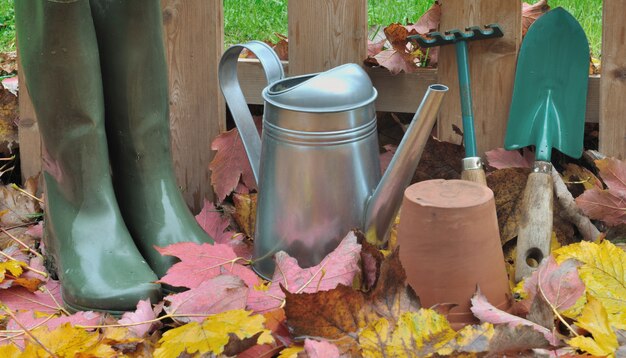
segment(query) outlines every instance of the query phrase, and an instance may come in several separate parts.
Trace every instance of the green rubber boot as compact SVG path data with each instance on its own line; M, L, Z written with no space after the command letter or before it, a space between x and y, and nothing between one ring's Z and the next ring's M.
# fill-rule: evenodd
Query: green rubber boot
M43 170L47 207L45 212L46 232L44 240L48 257L61 282L63 300L70 310L95 310L115 313L135 309L137 301L148 298L155 302L160 298L160 285L153 283L158 279L136 247L122 219L112 186L104 121L104 104L98 46L89 0L67 1L17 0L15 10L21 60L28 87L39 122L39 126L45 150Z
M161 278L175 261L173 257L159 255L154 246L164 247L173 243L181 242L212 243L212 239L204 232L190 212L176 183L170 149L170 141L167 69L163 41L162 14L159 0L122 1L92 0L92 10L100 51L106 113L106 123L114 186L124 220L139 249L157 275Z

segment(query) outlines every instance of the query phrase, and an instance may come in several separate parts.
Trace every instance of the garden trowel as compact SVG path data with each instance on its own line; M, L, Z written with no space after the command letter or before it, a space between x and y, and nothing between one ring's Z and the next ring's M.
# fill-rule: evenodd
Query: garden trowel
M535 145L535 161L524 192L521 207L521 217L518 234L515 277L517 282L529 276L543 259L549 257L552 232L553 204L551 150L555 148L571 157L578 158L582 155L589 61L589 45L583 29L574 17L565 10L559 7L546 13L533 23L522 43L518 60L513 94L504 148L512 150L531 145Z

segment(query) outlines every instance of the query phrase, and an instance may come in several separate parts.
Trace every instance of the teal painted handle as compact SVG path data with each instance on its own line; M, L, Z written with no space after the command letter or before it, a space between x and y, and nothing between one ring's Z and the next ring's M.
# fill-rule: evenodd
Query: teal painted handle
M468 54L467 45L467 41L459 41L455 43L456 49L457 64L459 84L461 103L462 119L466 157L476 157L477 154L474 125L474 118L472 106L471 87L470 80Z

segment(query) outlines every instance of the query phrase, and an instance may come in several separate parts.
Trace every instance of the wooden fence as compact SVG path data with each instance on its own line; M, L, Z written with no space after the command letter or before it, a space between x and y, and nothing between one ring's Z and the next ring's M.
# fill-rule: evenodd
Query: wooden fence
M166 44L169 68L172 139L174 162L178 180L188 204L195 212L200 209L205 198L212 198L208 167L211 157L210 142L225 126L225 110L217 79L217 65L223 49L223 9L221 0L162 0ZM515 65L521 39L521 0L440 0L442 7L441 29L460 28L475 24L500 23L505 34L504 38L477 42L470 45L471 70L477 140L480 153L493 148L502 147L514 79ZM367 32L367 0L327 0L305 1L292 0L288 4L289 63L284 64L289 75L322 71L347 62L361 63L366 56ZM623 118L626 111L626 23L619 18L626 10L626 4L619 0L604 0L602 75L590 77L586 117L588 122L600 122L600 149L604 154L626 159L626 122ZM442 48L438 69L425 69L409 74L403 73L393 76L384 68L366 69L379 93L376 104L378 111L414 112L428 85L438 81L452 88L444 101L437 128L438 138L449 141L459 141L459 136L452 131L452 123L461 126L455 58L453 48ZM26 91L22 90L20 101L20 144L23 177L28 177L38 173L40 165L40 146L36 121ZM260 94L266 80L257 61L241 60L239 67L239 76L249 104L262 104Z

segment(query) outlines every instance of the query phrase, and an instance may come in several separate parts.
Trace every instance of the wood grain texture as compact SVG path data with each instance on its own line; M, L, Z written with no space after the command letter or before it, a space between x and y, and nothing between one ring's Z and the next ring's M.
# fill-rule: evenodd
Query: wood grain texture
M192 211L197 213L201 208L205 199L212 199L212 191L208 166L213 156L210 145L215 136L225 129L225 108L223 98L219 89L217 73L219 60L223 51L223 9L221 0L162 0L164 27L164 33L169 75L170 117L174 165L178 181L183 190L183 194Z
M438 83L437 69L428 68L419 70L414 73L400 73L393 76L386 68L365 68L378 92L378 97L376 101L376 107L377 111L391 112L414 113L419 105L429 85ZM242 90L248 104L263 104L261 93L263 88L267 85L263 70L258 60L254 59L239 59L238 74ZM586 122L598 123L599 119L599 91L600 77L596 75L589 77L586 117ZM289 72L289 62L283 62L285 73Z
M600 145L599 149L603 154L621 159L626 159L626 48L626 23L623 19L623 15L626 10L626 2L619 0L604 0L603 5L602 66L602 74L600 86L600 130L599 135Z
M291 76L301 74L324 71L341 64L353 62L359 64L366 58L367 50L367 0L325 0L309 1L297 0L288 2L288 27L290 72Z
M463 29L469 26L480 26L498 22L504 33L504 38L472 41L468 44L476 138L478 154L482 156L486 150L503 147L509 108L512 94L517 56L521 39L521 1L517 0L492 1L488 0L442 0L442 13L440 30ZM451 88L443 103L438 124L438 136L441 140L459 143L461 138L453 132L453 124L462 129L461 105L460 105L455 47L450 45L441 47L438 72L440 82Z
M18 124L18 135L21 170L22 181L24 182L29 178L38 175L41 171L41 161L42 145L35 111L29 95L20 62L18 60L19 102L19 114L20 118Z
M486 177L485 171L482 169L468 169L470 170L466 170L462 171L461 175L461 179L464 180L474 182L482 185L487 186Z
M516 283L529 276L536 269L535 265L531 266L527 263L533 261L538 265L542 260L550 255L550 244L552 235L553 217L553 185L551 173L538 173L534 172L529 175L522 199L521 206L522 207L517 240L517 251L515 265L516 270L515 275Z

